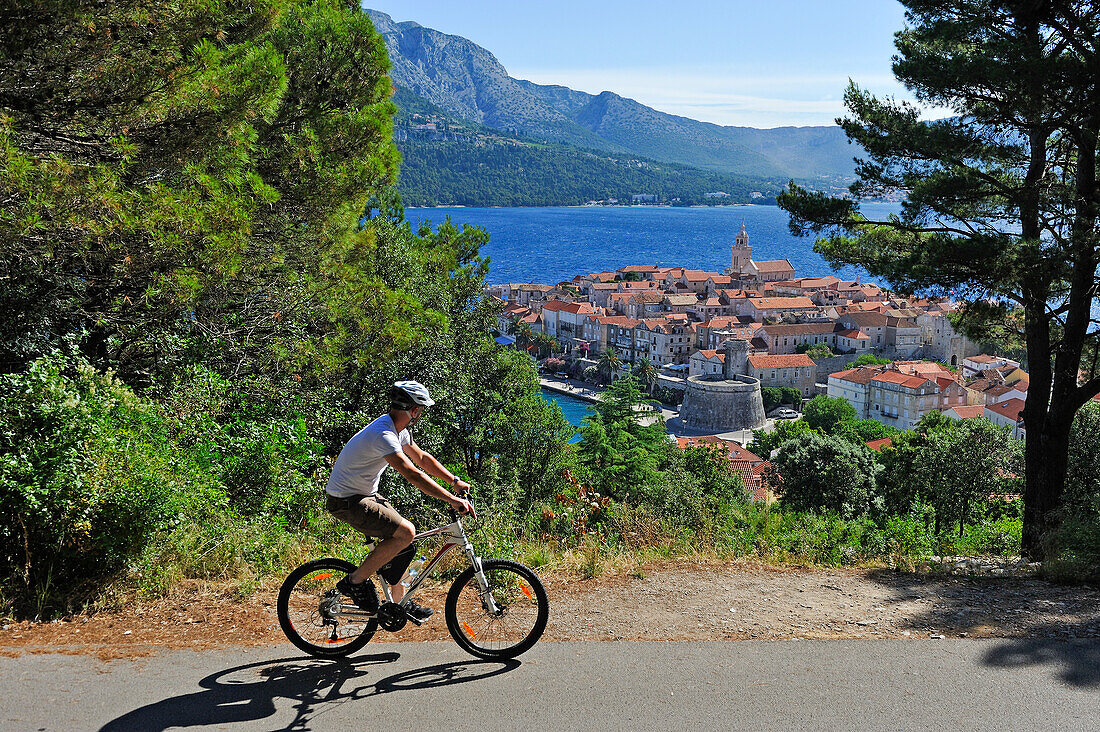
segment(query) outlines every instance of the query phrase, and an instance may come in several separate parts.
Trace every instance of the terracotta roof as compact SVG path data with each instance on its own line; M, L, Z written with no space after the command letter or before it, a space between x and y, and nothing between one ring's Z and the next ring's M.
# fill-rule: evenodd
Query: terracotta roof
M601 324L632 328L636 326L640 321L636 319L621 315L610 316L606 315L591 315L589 319Z
M1002 361L1002 358L984 354L972 356L963 359L966 361L979 364L984 363L990 363L996 361Z
M891 447L894 440L890 437L869 441L865 443L867 447L877 452L878 452L887 447Z
M999 383L986 378L979 378L971 381L965 385L967 389L980 392L985 392L986 390L998 385Z
M717 359L720 363L725 363L725 353L719 350L713 349L700 349L691 354L691 356L699 355L703 356L706 360Z
M893 371L887 370L875 375L871 380L895 384L914 389L919 388L930 380L920 376L908 375Z
M802 278L794 281L803 288L814 287L826 287L832 284L840 282L840 280L833 276L825 276L821 277Z
M943 375L951 378L955 378L951 371L938 363L926 361L897 361L891 365L903 373L918 375L936 376Z
M1004 364L1002 365L978 369L978 374L986 374L995 375L1003 378L1011 374L1019 369L1019 367L1013 364Z
M960 405L944 410L944 413L950 412L954 412L959 419L971 419L984 416L984 405Z
M993 412L1013 421L1018 421L1025 405L1024 401L1018 398L1013 398L1001 403L985 406L985 410Z
M812 367L816 364L805 354L792 354L788 355L752 355L748 356L748 360L753 368L775 368L798 367Z
M996 384L984 390L985 393L995 396L1000 396L1015 391L1026 392L1026 382L1022 388L1017 389L1017 384L1021 382L1017 382L1010 385L1006 384Z
M562 311L574 313L590 313L594 312L590 304L582 302L566 302L558 300L550 300L542 304L542 310L547 311Z
M585 302L572 302L574 303L569 303L560 311L576 314L590 314L595 312L594 308L589 304Z
M829 378L834 378L852 383L867 385L879 372L881 369L859 367L829 374Z
M741 320L741 316L717 316L699 324L701 327L716 328L739 327L751 327L755 330L762 325L754 321L747 323Z
M717 277L721 276L720 273L697 270L684 270L681 276L690 281L702 281L704 282L712 277Z
M756 486L752 488L753 500L758 501L766 501L769 496L769 479L774 475L772 465L769 461L765 461L752 467L752 473L756 480Z
M787 259L777 260L752 261L758 271L762 273L774 273L786 271L794 271L793 267Z
M722 304L717 297L710 297L705 300L698 303L698 306L711 307L722 307Z
M716 284L726 284L732 282L732 277L724 275L712 275L709 279Z
M677 443L682 450L692 446L702 446L707 445L724 447L731 460L740 460L755 465L763 462L762 458L744 448L737 442L730 440L725 440L715 435L706 435L691 437L677 437Z
M838 337L843 337L851 339L865 339L869 340L869 336L859 330L842 330L837 332Z
M637 281L633 282L621 281L616 283L619 287L625 290L652 290L658 288L658 283L655 281Z
M588 286L588 290L601 291L614 291L618 290L621 283L613 282L596 282Z
M795 297L757 298L748 298L748 302L758 309L805 309L814 308L815 304L807 297L797 296Z
M622 273L628 272L653 273L659 271L658 266L632 265L621 267L616 271Z

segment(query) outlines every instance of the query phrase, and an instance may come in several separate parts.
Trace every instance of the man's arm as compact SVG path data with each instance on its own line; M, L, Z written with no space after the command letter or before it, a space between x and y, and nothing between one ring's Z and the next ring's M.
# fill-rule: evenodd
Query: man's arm
M470 489L470 484L460 479L448 470L431 454L411 443L403 448L410 460L428 475L445 481L453 488L461 491Z
M459 498L440 486L422 470L416 466L404 452L396 452L385 457L387 463L395 469L413 485L426 494L446 502L460 514L472 513L472 507L466 500Z

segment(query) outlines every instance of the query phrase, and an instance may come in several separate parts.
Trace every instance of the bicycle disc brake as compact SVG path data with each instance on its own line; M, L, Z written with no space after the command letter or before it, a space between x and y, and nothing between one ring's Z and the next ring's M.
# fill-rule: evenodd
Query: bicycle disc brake
M379 625L384 629L391 632L396 632L401 630L407 623L408 617L404 608L398 604L393 602L385 602L377 609L377 617Z

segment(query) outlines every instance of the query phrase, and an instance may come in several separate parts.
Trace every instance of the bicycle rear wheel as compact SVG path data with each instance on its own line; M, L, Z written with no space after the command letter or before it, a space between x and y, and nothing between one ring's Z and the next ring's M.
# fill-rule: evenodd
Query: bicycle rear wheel
M468 568L457 577L449 591L445 606L445 614L448 630L459 646L476 657L490 659L512 658L530 649L542 635L548 619L549 609L547 594L537 575L524 565L509 560L489 559L481 562L488 584L489 591L498 608L492 609L487 596L483 596L472 567Z
M342 657L359 650L371 640L378 626L377 618L359 618L339 612L341 604L353 604L350 599L342 596L335 588L336 583L357 567L351 563L337 558L324 558L308 562L294 570L282 584L277 601L277 612L281 628L289 640L302 651L317 657ZM378 608L377 596L372 591L373 602L372 611Z

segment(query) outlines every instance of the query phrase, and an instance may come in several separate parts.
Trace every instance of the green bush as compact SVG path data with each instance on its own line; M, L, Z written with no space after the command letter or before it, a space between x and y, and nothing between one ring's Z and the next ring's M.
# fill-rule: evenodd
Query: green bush
M877 493L876 479L881 468L876 463L871 450L861 444L854 444L844 439L808 432L781 445L772 461L782 482L782 504L796 511L803 511L824 509L837 512L846 518L856 518L872 512L880 514L882 502Z
M157 528L170 516L173 495L205 477L194 473L184 457L173 450L158 412L109 375L101 375L85 364L55 356L38 359L23 373L0 377L0 509L6 518L0 525L0 568L5 594L22 612L40 613L81 603L98 589L103 580L119 572L143 550Z
M782 395L781 402L785 404L789 404L796 409L800 407L803 401L802 393L799 389L791 387L783 387L781 390Z

